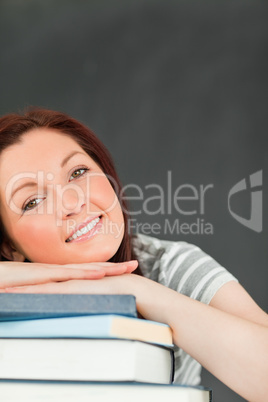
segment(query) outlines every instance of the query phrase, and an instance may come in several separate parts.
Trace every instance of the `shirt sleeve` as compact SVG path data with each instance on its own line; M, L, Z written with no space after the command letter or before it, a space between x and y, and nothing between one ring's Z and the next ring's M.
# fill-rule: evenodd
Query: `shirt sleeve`
M170 288L175 290L194 299L198 300L208 305L218 290L226 283L230 281L238 281L235 277L215 260L196 246L185 242L173 242L162 255L159 267L159 281Z

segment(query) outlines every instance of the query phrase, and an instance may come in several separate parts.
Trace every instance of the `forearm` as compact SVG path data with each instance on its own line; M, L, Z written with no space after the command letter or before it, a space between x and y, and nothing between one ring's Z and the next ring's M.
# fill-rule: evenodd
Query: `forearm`
M147 319L159 320L170 325L173 331L174 342L198 361L221 381L248 400L253 401L262 401L267 400L268 388L267 382L268 372L268 328L226 313L189 298L169 289L155 288L151 298L137 298L138 308Z

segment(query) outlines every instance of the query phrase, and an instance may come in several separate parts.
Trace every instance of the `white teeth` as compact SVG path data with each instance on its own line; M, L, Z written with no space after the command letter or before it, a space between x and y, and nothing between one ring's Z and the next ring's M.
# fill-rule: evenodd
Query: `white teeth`
M98 217L96 218L90 222L86 226L81 229L76 231L73 235L66 240L66 242L70 242L70 241L79 237L93 229L93 228L100 220L100 218Z
M91 230L99 220L99 218L96 218L96 219L90 222L87 226L88 230Z

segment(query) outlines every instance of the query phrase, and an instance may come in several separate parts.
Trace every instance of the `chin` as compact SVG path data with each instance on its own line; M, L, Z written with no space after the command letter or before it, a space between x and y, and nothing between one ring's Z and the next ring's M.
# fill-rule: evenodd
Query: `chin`
M119 247L115 247L112 251L111 247L110 249L105 249L105 248L101 250L101 253L98 253L98 255L90 257L90 261L95 262L107 262L115 255L118 250Z

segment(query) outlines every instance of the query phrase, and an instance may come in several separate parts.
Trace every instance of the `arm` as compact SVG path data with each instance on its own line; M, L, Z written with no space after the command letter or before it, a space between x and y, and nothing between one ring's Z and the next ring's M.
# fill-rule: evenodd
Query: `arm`
M173 331L174 342L192 356L221 381L248 400L253 401L266 401L268 392L267 378L268 374L268 316L253 301L244 289L237 282L229 282L218 291L212 300L210 306L198 302L169 289L165 292L155 290L154 299L158 304L154 311L151 306L150 319L157 319L157 315L161 313L161 319L170 325ZM146 312L141 311L146 317Z
M221 381L248 400L253 401L267 401L268 387L267 381L268 369L268 323L267 316L252 300L242 287L236 283L232 282L227 283L216 293L209 306L178 293L146 278L135 275L126 275L115 277L104 278L99 281L76 280L59 283L29 287L16 291L27 292L34 292L93 293L130 293L136 296L138 310L145 318L169 324L173 331L174 342L198 361ZM246 309L242 309L245 302Z
M214 375L229 387L249 401L266 401L268 390L267 378L268 374L268 316L251 300L249 296L240 285L234 282L230 282L223 286L214 297L208 306L180 295L180 307L176 306L170 301L171 308L168 321L174 332L174 340L187 352L197 360ZM226 298L229 294L231 300L225 304ZM241 308L245 302L245 309Z
M268 315L260 309L241 286L234 282L229 282L222 287L213 298L210 307L206 305L167 288L160 290L161 285L152 287L151 297L141 299L141 294L137 301L141 300L140 311L147 318L160 320L169 324L173 331L174 342L198 361L207 369L220 380L236 392L248 400L253 401L266 401L268 392ZM149 287L145 286L143 290L149 297ZM225 301L229 296L231 301Z

